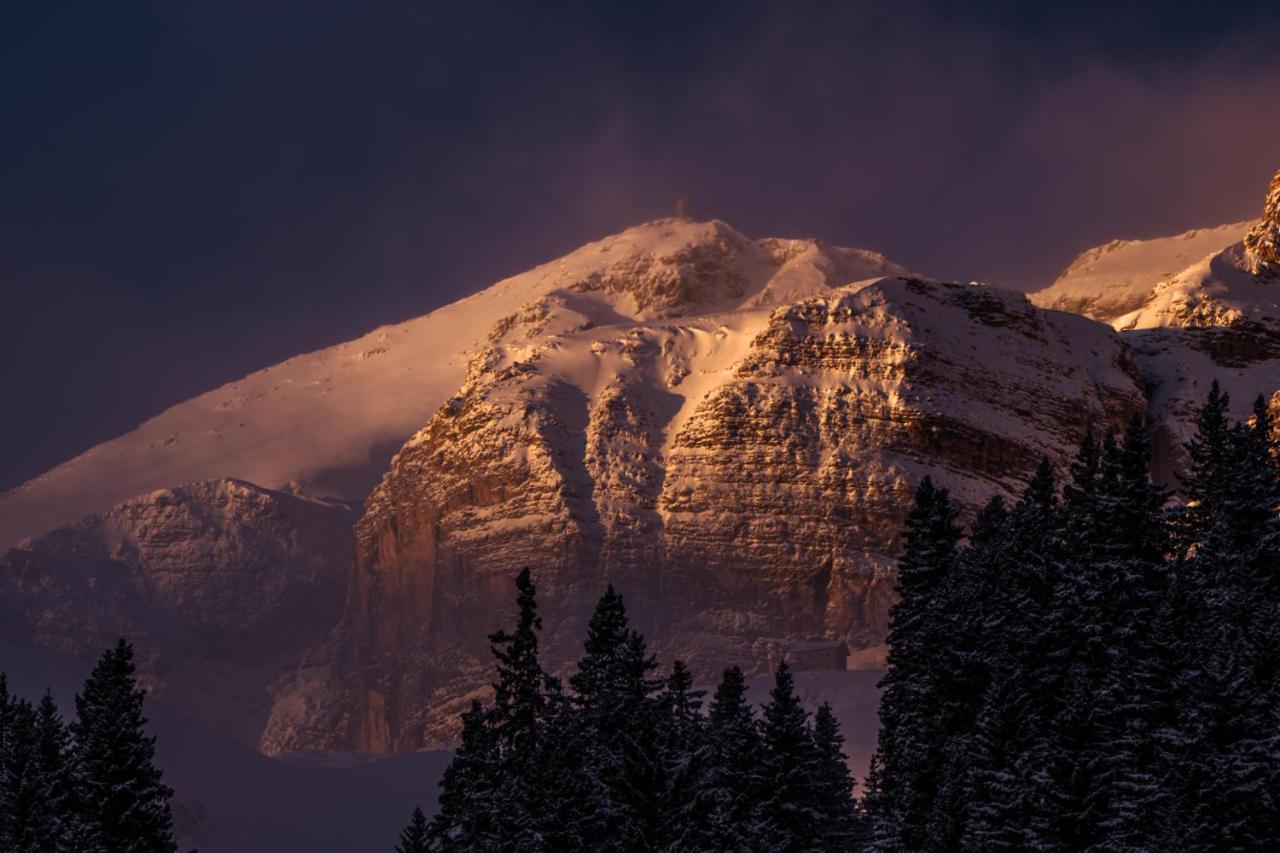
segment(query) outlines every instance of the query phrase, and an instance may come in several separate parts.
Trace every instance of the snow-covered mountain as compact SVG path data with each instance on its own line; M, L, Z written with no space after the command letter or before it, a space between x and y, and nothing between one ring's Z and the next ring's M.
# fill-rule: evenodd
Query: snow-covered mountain
M859 645L880 641L885 630L897 533L914 485L925 472L937 475L970 507L1024 483L1043 454L1064 465L1086 431L1117 425L1144 407L1141 377L1115 332L1075 314L1039 311L1018 294L980 286L944 284L882 273L883 261L834 253L812 243L753 242L716 223L685 231L684 266L698 276L683 287L656 287L647 272L627 270L604 288L597 273L547 294L497 324L459 391L397 455L357 526L357 557L346 613L327 673L310 672L280 703L262 743L271 752L318 746L383 752L417 748L449 733L467 696L486 683L488 651L481 626L494 626L509 607L511 577L528 564L543 592L546 651L555 667L576 657L592 603L608 581L624 591L631 615L667 658L678 656L705 673L735 662L762 673L792 641L831 635Z
M500 319L514 316L521 307L571 283L608 292L630 277L645 275L651 290L615 300L597 300L604 310L654 317L675 304L710 305L735 295L719 288L761 288L759 261L750 251L742 255L732 281L715 282L699 273L700 259L677 254L699 234L725 228L718 224L667 221L590 243L567 256L498 283L422 317L375 330L356 340L286 360L173 407L130 432L95 448L0 496L0 548L157 488L216 479L237 479L274 489L359 502L378 481L392 455L463 382L472 355ZM897 269L873 253L833 250L828 262L862 270L855 278ZM778 281L772 294L758 294L763 301L787 297L787 281Z
M1191 435L1194 413L1215 379L1232 395L1238 415L1243 415L1256 393L1273 394L1280 386L1280 178L1279 172L1271 182L1260 220L1155 240L1115 243L1083 253L1054 284L1030 297L1037 304L1053 307L1073 307L1120 330L1141 368L1148 391L1148 414L1156 428L1161 473L1169 477L1178 466L1181 446Z
M561 665L575 657L589 609L606 582L620 586L635 620L666 658L679 654L704 673L730 662L763 673L790 642L821 636L872 646L883 638L898 529L914 484L931 472L972 509L994 492L1016 492L1042 455L1063 466L1086 429L1103 430L1144 411L1156 426L1166 475L1210 381L1222 380L1242 414L1254 393L1280 388L1280 310L1276 306L1280 190L1273 184L1262 220L1153 241L1118 243L1086 253L1048 289L1030 297L982 285L947 284L912 275L874 252L831 247L812 240L749 239L722 222L656 221L604 239L423 317L270 368L189 401L0 498L0 540L39 534L0 560L0 608L19 639L76 650L123 630L158 649L143 670L174 703L237 720L231 733L275 753L305 748L406 751L449 735L458 709L488 682L485 633L509 620L511 577L529 564L543 593L549 661ZM228 651L258 644L273 625L266 663L228 658ZM220 677L185 682L173 674L214 663Z
M1173 277L1189 266L1242 240L1253 223L1242 222L1220 227L1197 229L1173 236L1146 240L1117 240L1084 252L1075 259L1051 285L1031 296L1033 302L1043 307L1077 313L1108 323L1141 307L1147 300L1156 285Z

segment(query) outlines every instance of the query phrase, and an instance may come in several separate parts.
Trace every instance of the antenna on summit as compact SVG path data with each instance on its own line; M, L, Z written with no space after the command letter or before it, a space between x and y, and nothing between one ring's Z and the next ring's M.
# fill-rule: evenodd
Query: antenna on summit
M675 217L680 220L689 220L692 218L691 213L691 202L690 198L687 194L680 197L676 203Z

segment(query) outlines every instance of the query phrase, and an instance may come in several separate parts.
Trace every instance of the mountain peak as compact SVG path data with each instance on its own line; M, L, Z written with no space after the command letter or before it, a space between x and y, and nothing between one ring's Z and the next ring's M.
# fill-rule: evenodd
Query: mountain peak
M1152 239L1116 240L1080 254L1051 286L1030 295L1032 302L1039 306L1081 314L1102 322L1111 323L1140 308L1149 300L1154 289L1194 264L1239 242L1251 226L1252 222L1240 222L1213 228L1199 228L1180 234Z
M1280 171L1278 171L1271 182L1264 206L1262 218L1246 236L1244 242L1250 272L1261 277L1280 277Z

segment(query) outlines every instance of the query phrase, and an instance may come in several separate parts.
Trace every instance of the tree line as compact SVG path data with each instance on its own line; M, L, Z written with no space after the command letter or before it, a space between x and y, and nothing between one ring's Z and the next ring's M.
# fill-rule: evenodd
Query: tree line
M882 684L881 731L865 797L869 849L891 851L1239 851L1280 849L1280 707L1277 677L1280 655L1280 478L1271 416L1259 397L1248 422L1230 422L1227 396L1214 384L1198 417L1177 502L1150 478L1150 444L1142 422L1134 420L1120 438L1086 439L1061 489L1047 461L1012 507L994 498L973 522L963 546L956 504L928 479L921 484L907 525L898 581L901 598L892 612L888 672Z
M1280 849L1280 469L1271 416L1261 396L1246 422L1231 422L1227 398L1215 382L1198 416L1177 501L1151 478L1151 445L1146 426L1136 417L1120 435L1086 436L1063 482L1046 459L1016 502L993 497L965 532L958 523L960 509L945 489L924 478L906 522L882 688L879 741L861 799L855 799L837 723L826 704L811 718L801 706L785 663L759 718L747 704L742 671L727 669L705 714L687 668L677 660L663 679L611 587L600 600L568 691L538 664L536 600L527 569L517 580L520 619L515 632L491 635L498 675L490 705L474 702L463 718L462 745L446 772L434 819L416 809L396 848L399 853L472 850L1011 851L1215 851Z
M136 686L132 646L122 638L116 647L105 652L75 698L76 718L66 725L49 691L36 704L10 694L6 677L0 673L0 853L175 853L169 800L173 791L163 784L161 773L154 765L154 738L146 735L142 709L145 693Z
M474 702L463 718L461 744L442 780L437 814L430 821L416 808L395 849L400 852L504 850L794 850L816 835L821 845L802 849L845 850L855 841L859 819L838 722L825 703L812 715L802 706L786 663L778 667L770 697L758 721L747 703L747 686L740 668L726 669L705 713L690 670L678 660L662 678L641 634L629 628L622 597L609 586L590 619L583 655L565 686L540 666L538 652L539 619L534 587L527 568L516 579L519 618L514 631L490 635L497 673L492 703Z

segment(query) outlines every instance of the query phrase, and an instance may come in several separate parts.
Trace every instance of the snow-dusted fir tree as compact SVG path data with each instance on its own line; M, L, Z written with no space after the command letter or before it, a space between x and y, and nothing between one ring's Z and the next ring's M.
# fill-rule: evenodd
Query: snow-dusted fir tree
M1154 749L1156 735L1170 716L1172 679L1160 642L1160 626L1166 619L1169 537L1165 517L1166 490L1152 482L1150 475L1150 447L1143 422L1133 419L1120 442L1106 442L1099 469L1098 503L1084 591L1089 621L1085 660L1093 706L1092 737L1064 748L1078 750L1077 762L1091 781L1078 818L1087 837L1125 849L1148 849L1156 844L1161 823L1170 806L1169 791L1162 781Z
M60 834L58 830L59 817L46 797L48 791L47 774L40 759L36 711L28 701L21 699L12 702L7 710L3 751L0 755L0 850L24 851L46 849L45 845L56 841Z
M75 700L77 718L71 725L81 804L104 849L117 853L171 853L175 850L169 802L173 790L163 784L161 771L154 764L155 738L147 735L142 710L145 694L136 685L132 646L122 638L115 647L104 653Z
M932 656L936 696L933 727L940 739L935 749L938 780L921 841L930 849L948 850L972 844L975 831L968 825L971 815L1001 809L1009 831L1027 838L1025 829L1040 822L1032 781L1012 812L1008 802L983 802L986 796L1002 794L993 785L975 786L972 779L974 743L980 725L996 725L983 701L1008 694L1003 685L1025 685L1044 676L1043 665L1050 657L1045 626L1054 597L1061 544L1057 529L1059 518L1055 473L1047 460L1042 459L1024 492L1010 510L997 495L975 518L967 546L960 552L956 569L934 594L939 622ZM1036 749L1032 743L1050 711L1027 704L1020 709L1020 726L1003 732L1019 738L986 753L986 770L990 779L1024 774L1017 763L1024 751ZM996 759L1009 763L1002 765L989 764Z
M658 803L659 823L656 845L664 849L713 849L712 816L716 803L706 785L712 751L707 741L707 721L701 711L704 691L693 689L693 675L682 661L675 660L658 700L661 712L658 732L663 786Z
M80 770L71 742L70 735L51 694L46 692L36 709L35 730L42 794L53 821L50 840L42 850L63 852L94 853L101 849L101 843L93 820L86 813L80 794Z
M817 786L818 763L808 714L795 692L794 679L785 660L778 665L769 701L764 707L760 723L763 752L762 771L766 784L756 814L768 849L779 851L803 851L821 849L823 817Z
M659 813L660 796L665 784L662 758L658 745L661 708L655 696L663 682L652 675L658 663L647 651L643 638L629 629L623 599L610 585L599 601L588 626L583 655L570 679L576 711L572 718L582 760L580 769L589 786L584 803L581 832L602 850L641 850L658 836L662 817Z
M987 686L972 729L960 744L958 765L963 767L963 796L961 804L959 848L967 853L1018 853L1022 851L1055 848L1038 844L1043 834L1034 831L1034 806L1030 803L1036 787L1029 778L1026 748L1027 739L1018 724L1029 709L1024 696L1002 678Z
M959 512L945 488L938 488L928 476L920 483L903 532L904 548L898 567L898 600L890 614L888 671L881 683L880 734L869 777L865 804L869 819L869 844L876 850L924 850L926 827L933 816L934 801L944 770L944 748L948 733L942 715L945 647L949 644L951 609L946 597L955 588L949 583L958 566L961 529L955 524Z
M488 721L488 715L479 700L473 700L471 708L462 718L463 726L459 745L441 781L437 812L429 827L430 850L444 853L491 849L497 849L501 840L495 811L498 800L495 792L500 783L498 755L495 738Z
M429 839L428 825L424 814L420 806L415 806L409 823L401 833L398 843L395 848L396 853L430 853Z
M542 625L537 606L536 593L529 569L525 567L516 578L518 616L516 629L510 633L499 631L489 637L496 664L497 680L494 684L494 698L489 720L495 737L507 763L521 763L530 759L535 751L539 733L560 691L559 681L542 670L538 652L538 634Z
M1227 400L1215 384L1198 417L1196 434L1186 447L1190 464L1181 481L1188 504L1176 516L1181 556L1175 566L1171 600L1175 619L1167 644L1176 666L1177 717L1160 742L1179 801L1171 824L1188 846L1263 849L1280 845L1280 806L1274 792L1280 788L1280 715L1277 676L1280 564L1280 472L1277 468L1270 416L1263 399L1257 400L1250 423L1230 425Z
M547 834L556 831L546 817L556 811L549 803L560 762L543 748L543 740L564 699L559 681L544 671L539 658L538 635L542 625L530 571L527 567L516 578L517 624L513 632L499 631L489 636L496 664L493 705L488 712L487 723L493 735L501 784L495 786L493 808L500 836L525 850L536 847Z
M755 805L764 795L766 783L763 773L763 748L757 723L746 699L746 685L742 671L736 666L724 671L709 708L707 724L708 765L703 782L704 791L713 804L709 817L710 849L754 850L763 843L763 835Z
M822 849L834 853L858 849L860 842L860 816L853 796L854 782L847 763L847 757L843 751L844 738L829 703L824 702L819 707L814 717L812 732L815 754L813 789L817 810L821 816L818 826L817 839Z

